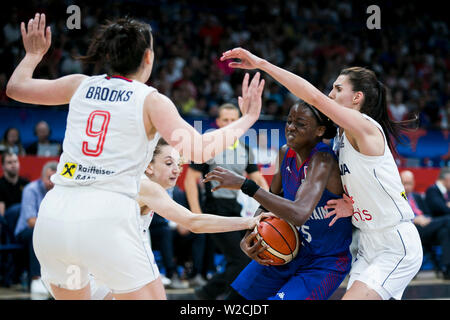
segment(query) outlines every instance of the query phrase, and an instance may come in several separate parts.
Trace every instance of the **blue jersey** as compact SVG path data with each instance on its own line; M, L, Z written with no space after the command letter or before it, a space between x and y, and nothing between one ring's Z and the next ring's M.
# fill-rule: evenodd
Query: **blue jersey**
M324 207L329 199L335 199L340 197L325 189L320 200L306 223L299 228L302 238L302 245L297 256L289 263L279 266L263 266L254 261L250 262L234 281L231 286L243 297L250 300L301 300L310 299L325 300L330 298L349 272L351 265L351 257L349 249L352 236L351 218L341 218L331 227L327 226L332 218L323 219L327 212ZM335 156L330 147L323 143L318 143L299 169L296 163L296 153L290 149L286 151L281 168L283 189L285 198L293 201L301 184L307 176L307 169L313 155L317 152L327 152Z
M324 208L328 200L342 197L333 193L325 189L319 201L310 217L299 229L302 236L302 246L300 250L306 250L309 254L322 256L333 255L347 251L352 240L352 234L351 217L338 219L332 227L328 227L332 217L326 219L324 218L328 211ZM337 160L335 155L330 146L324 143L319 142L304 161L298 169L296 159L296 152L289 148L286 152L281 165L282 182L284 198L294 201L298 190L307 176L308 167L313 156L317 152L326 152L331 154Z

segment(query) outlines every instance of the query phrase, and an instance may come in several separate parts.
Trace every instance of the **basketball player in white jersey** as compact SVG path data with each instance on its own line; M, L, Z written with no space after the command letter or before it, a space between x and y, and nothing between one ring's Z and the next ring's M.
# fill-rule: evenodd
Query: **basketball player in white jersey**
M181 118L174 104L165 96L145 84L150 77L154 57L150 25L127 18L117 20L101 27L90 45L85 61L95 63L105 62L111 70L111 75L89 76L79 74L69 75L55 80L33 79L33 72L51 45L50 27L46 27L45 16L37 13L26 25L22 22L20 27L26 54L11 76L7 86L7 95L16 101L45 105L69 104L69 109L63 147L57 172L52 178L55 186L43 200L34 232L34 248L41 265L41 269L57 299L89 299L90 293L88 276L89 272L112 289L115 299L151 299L159 297L162 286L161 278L156 278L151 266L152 261L146 250L141 238L139 218L140 210L135 198L138 194L141 176L150 160L160 135L187 158L197 162L204 162L231 144L257 120L261 106L261 96L264 84L257 73L249 84L249 75L244 76L242 95L239 100L243 116L237 121L221 129L202 135Z
M152 258L153 262L151 266L156 276L159 276L159 271L157 266L154 262L153 254L150 247L148 231L155 211L161 216L174 222L182 226L195 233L212 233L233 231L251 229L257 224L262 217L270 216L269 212L257 217L226 217L204 213L200 214L193 213L173 200L165 190L174 187L181 172L180 167L181 160L179 153L161 137L156 145L152 159L141 179L141 186L137 200L139 204L141 213L141 228L142 236L147 252ZM90 278L91 300L109 300L113 298L109 288L92 277ZM158 293L160 299L166 299L165 288Z
M402 124L392 122L388 116L386 102L386 89L377 79L374 73L368 69L356 67L344 69L334 83L333 88L328 97L304 79L248 52L240 47L224 52L221 59L240 59L240 62L230 62L229 67L248 69L259 69L268 73L296 96L314 106L327 116L341 128L336 140L342 181L347 200L330 200L327 207L335 209L326 216L337 215L329 225L342 216L352 216L352 224L360 230L358 254L350 272L348 287L343 299L401 299L404 289L420 269L423 254L420 238L412 221L414 214L406 199L397 167L391 153L393 146L390 135L397 139ZM346 205L349 198L353 203L353 207Z

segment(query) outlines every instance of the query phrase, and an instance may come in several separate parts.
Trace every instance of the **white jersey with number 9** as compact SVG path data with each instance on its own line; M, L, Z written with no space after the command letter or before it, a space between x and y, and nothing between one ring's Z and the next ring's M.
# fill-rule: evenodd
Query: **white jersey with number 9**
M143 107L146 96L156 89L139 82L119 76L111 76L101 75L87 78L82 82L70 101L65 136L63 144L63 152L60 159L57 171L51 179L55 185L77 186L84 185L124 194L133 198L137 196L139 189L139 183L141 176L152 157L154 149L159 138L159 133L155 134L153 140L149 142L145 131L143 119Z

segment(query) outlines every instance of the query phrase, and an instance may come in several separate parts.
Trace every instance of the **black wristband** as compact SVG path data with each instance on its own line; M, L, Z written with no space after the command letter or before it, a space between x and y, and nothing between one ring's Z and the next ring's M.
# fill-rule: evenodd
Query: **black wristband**
M260 205L257 210L260 209L264 212L269 212L269 210L268 210L264 207L261 205Z
M245 179L245 180L240 189L241 189L243 193L251 197L255 196L254 195L258 190L260 188L253 180Z

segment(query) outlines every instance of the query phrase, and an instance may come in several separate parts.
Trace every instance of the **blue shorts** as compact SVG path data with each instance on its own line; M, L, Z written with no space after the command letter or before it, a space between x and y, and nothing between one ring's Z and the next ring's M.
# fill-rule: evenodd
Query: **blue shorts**
M249 300L327 300L339 286L350 270L351 264L351 255L349 251L337 255L321 257L322 256L312 256L301 250L296 258L286 265L280 266L264 266L252 261L239 275L231 285L240 295Z

